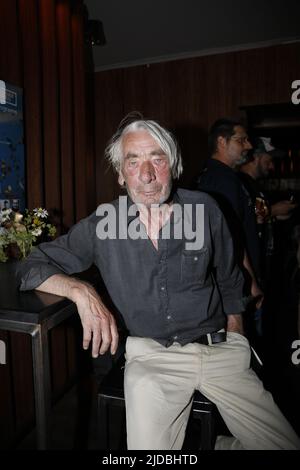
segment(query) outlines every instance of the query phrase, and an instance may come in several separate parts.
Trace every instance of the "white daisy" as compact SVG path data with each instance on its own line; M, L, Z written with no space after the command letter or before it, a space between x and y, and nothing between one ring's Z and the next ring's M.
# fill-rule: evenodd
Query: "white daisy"
M42 230L41 228L37 228L31 231L32 235L37 237L41 235L42 234Z
M42 208L37 208L33 209L33 212L36 217L40 218L44 219L42 218L47 218L48 216L49 215L47 210Z

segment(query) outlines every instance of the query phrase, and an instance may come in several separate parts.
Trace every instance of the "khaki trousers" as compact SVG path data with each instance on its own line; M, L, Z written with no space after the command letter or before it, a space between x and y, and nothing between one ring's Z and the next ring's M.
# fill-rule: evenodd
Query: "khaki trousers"
M250 348L247 338L237 333L228 333L226 342L206 346L192 342L182 347L178 342L167 348L148 338L128 337L126 346L125 393L128 449L167 450L173 449L178 450L182 448L186 427L190 412L194 390L198 389L217 406L232 435L236 438L231 448L246 449L300 449L300 440L274 402L270 393L265 390L261 382L250 367Z

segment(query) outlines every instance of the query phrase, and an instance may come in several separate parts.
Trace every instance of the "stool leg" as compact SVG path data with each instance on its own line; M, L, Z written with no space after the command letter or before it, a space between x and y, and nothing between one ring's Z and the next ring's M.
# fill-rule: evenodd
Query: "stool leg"
M199 445L200 450L213 450L214 448L215 437L214 433L215 429L214 422L214 416L212 411L206 412L194 410L193 417L201 422L201 430L200 447Z
M98 399L98 435L100 446L101 449L105 449L105 450L109 449L109 428L108 430L109 422L109 416L108 403L106 399L106 398L99 396ZM103 423L102 425L101 427L101 423Z
M202 417L201 436L201 449L204 450L212 450L213 448L214 436L214 421L212 413L211 412L209 413L204 413Z

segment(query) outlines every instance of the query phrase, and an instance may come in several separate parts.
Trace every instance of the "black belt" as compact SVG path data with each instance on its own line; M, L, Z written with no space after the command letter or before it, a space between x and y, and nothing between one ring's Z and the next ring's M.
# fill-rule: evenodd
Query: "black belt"
M209 345L226 341L226 332L212 332L214 333L209 333L205 335L203 335L192 341L193 343L197 343L207 345Z

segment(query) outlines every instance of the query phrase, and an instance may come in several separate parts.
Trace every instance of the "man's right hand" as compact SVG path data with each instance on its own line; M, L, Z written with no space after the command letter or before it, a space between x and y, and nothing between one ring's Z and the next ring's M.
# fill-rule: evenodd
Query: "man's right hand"
M115 320L113 316L103 303L100 297L94 288L89 284L85 282L68 276L64 274L54 274L47 279L35 289L37 290L63 296L68 298L76 304L83 328L83 348L87 350L92 339L92 356L97 358L99 354L104 354L110 348L111 353L115 354L117 349L119 336Z
M92 356L97 358L99 354L103 354L110 348L111 354L115 354L118 346L118 332L116 323L113 316L104 304L95 289L90 285L80 281L72 287L70 297L76 304L83 328L83 348L87 350L92 339Z

